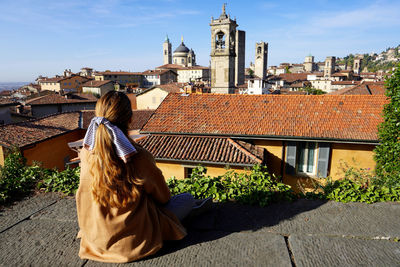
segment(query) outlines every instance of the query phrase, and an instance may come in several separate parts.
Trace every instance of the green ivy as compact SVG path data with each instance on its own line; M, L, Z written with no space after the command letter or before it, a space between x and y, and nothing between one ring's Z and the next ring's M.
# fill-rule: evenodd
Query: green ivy
M173 195L186 192L190 193L196 198L202 198L211 197L215 200L220 201L236 201L240 203L247 204L265 206L272 202L286 201L290 201L296 198L290 186L284 184L277 181L277 179L269 174L264 166L257 165L252 168L251 173L243 173L239 174L232 171L228 171L222 176L215 177L205 176L206 168L201 166L194 169L190 178L181 180L174 178L170 178L167 183Z
M26 159L22 155L17 149L13 149L13 151L5 158L4 166L0 166L0 203L4 203L13 199L21 197L25 195L31 191L35 184L43 175L43 169L36 165L26 167Z
M382 184L391 187L395 187L400 186L400 64L390 78L386 82L386 95L390 100L389 104L385 105L383 113L384 121L379 128L379 133L380 145L377 146L375 150L376 172Z
M38 189L43 188L47 192L60 192L69 195L75 194L75 193L79 186L80 169L79 167L72 169L68 167L66 170L59 172L55 170L50 171L48 175L41 181L37 185Z

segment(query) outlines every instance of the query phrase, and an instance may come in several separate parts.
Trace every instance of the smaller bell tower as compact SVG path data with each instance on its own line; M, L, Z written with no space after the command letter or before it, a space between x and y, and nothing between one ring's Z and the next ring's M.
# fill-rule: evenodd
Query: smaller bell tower
M172 46L170 42L169 41L168 35L167 35L165 40L163 44L163 64L171 64L172 62Z

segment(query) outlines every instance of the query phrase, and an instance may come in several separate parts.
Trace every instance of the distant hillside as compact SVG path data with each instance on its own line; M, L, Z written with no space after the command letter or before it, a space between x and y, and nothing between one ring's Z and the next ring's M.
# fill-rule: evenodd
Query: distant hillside
M358 56L364 57L361 64L362 71L366 67L369 72L375 72L379 70L385 70L383 71L390 70L396 66L400 63L400 44L399 46L393 48L389 47L384 51L378 54L374 53L366 54L359 54L355 55L351 54L341 59L338 63L347 63L348 66L353 66L354 58Z
M0 91L8 90L12 90L17 89L24 85L29 84L29 82L0 82Z

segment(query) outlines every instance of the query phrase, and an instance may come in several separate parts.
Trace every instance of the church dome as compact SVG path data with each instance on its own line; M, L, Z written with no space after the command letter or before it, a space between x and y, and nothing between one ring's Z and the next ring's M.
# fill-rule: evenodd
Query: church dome
M174 52L181 52L188 53L189 51L189 49L185 46L183 42L182 42L179 47L176 48Z

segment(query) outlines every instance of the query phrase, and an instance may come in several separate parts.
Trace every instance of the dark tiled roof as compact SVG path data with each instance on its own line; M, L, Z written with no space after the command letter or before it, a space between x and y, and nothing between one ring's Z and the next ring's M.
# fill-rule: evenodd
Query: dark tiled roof
M198 162L211 162L228 164L249 165L260 164L263 160L263 151L259 148L257 149L253 146L244 142L237 142L229 138L213 137L185 136L155 135L151 135L136 141L153 154L156 159L171 160L193 161Z
M131 130L141 129L147 122L152 115L154 114L155 110L132 110L133 114L132 118L132 122L130 123L129 128Z
M0 144L7 146L15 145L21 147L39 142L44 140L79 128L79 119L80 115L79 112L70 112L46 117L39 119L0 126Z
M91 94L76 94L72 95L72 97L67 99L65 96L63 96L56 94L50 94L43 96L39 97L26 101L26 105L45 105L58 104L79 103L93 103L97 102L97 98L95 97Z
M370 96L348 95L343 96L327 95L232 95L206 94L202 95L192 94L188 95L176 94L169 94L164 100L142 130L143 133L183 134L187 133L200 135L257 136L276 138L305 138L347 140L377 142L377 127L383 121L381 116L384 104L388 102L385 96Z
M350 87L346 88L333 92L330 93L330 95L384 95L386 90L384 82L366 82Z

